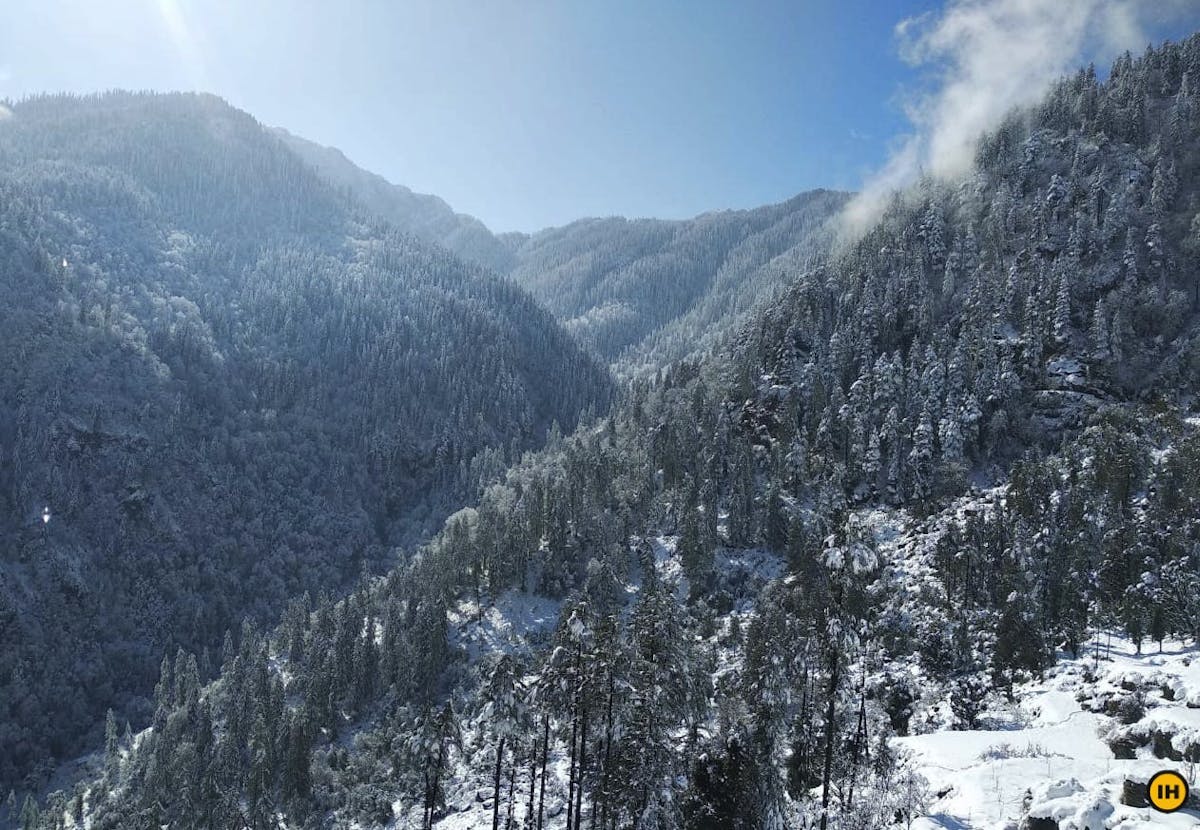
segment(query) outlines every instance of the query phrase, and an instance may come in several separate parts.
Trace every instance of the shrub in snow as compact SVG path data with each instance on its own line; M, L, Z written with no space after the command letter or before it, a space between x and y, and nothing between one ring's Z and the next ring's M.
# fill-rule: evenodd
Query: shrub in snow
M1161 758L1179 761L1182 760L1182 754L1175 749L1172 744L1172 740L1173 732L1160 729L1154 729L1151 733L1152 752L1156 758Z
M1115 715L1122 724L1133 724L1141 720L1146 711L1144 694L1139 691L1123 697L1117 703Z
M350 796L350 809L353 815L365 822L376 825L390 822L393 817L393 812L391 800L386 793L374 784L365 784L354 789Z
M1039 744L1030 742L1023 747L1017 747L1010 743L1004 742L999 744L991 745L978 756L981 761L1003 760L1014 758L1039 758L1054 757L1052 753Z
M974 673L956 680L952 688L950 702L955 718L954 729L959 730L968 730L975 729L980 715L984 709L987 696L990 690L990 685L982 673Z

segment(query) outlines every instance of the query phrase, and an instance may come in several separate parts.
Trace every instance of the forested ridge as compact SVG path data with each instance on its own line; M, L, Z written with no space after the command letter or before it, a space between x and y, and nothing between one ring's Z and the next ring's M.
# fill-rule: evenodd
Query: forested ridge
M125 737L114 718L94 778L20 810L26 828L57 825L211 827L423 826L460 814L492 828L871 828L912 822L931 797L892 738L938 730L974 730L984 710L1083 648L1099 630L1118 630L1141 646L1200 635L1200 432L1194 412L1200 372L1200 92L1200 35L1119 59L1103 82L1090 67L1061 81L1038 107L1015 113L979 144L974 172L957 182L925 181L891 201L868 232L791 278L780 300L745 325L722 354L632 382L617 407L520 460L405 564L338 601L298 598L275 630L246 625L224 645L218 680L203 685L195 655L163 660L150 731ZM1146 697L1130 689L1114 711L1146 707ZM1186 745L1179 757L1200 758L1200 744Z
M34 787L54 765L96 742L107 709L140 726L152 712L147 700L161 655L182 645L201 656L201 677L212 676L222 635L245 616L274 624L288 599L306 592L339 594L361 576L397 564L399 546L419 537L558 423L569 429L583 409L606 407L612 389L606 370L584 354L526 294L481 269L396 230L332 188L251 117L210 96L112 93L93 97L47 96L17 102L0 126L0 458L0 781L6 789Z
M795 273L806 270L821 260L832 245L834 230L831 221L846 203L849 194L816 189L782 203L749 210L712 212L684 221L613 218L586 219L519 238L508 237L515 253L509 277L532 292L579 340L625 375L647 375L675 361L700 357L725 347L725 334L750 319L755 309L769 304Z
M825 189L803 193L783 203L746 210L715 211L687 220L629 219L621 217L589 218L532 233L492 234L478 219L455 213L437 197L419 195L356 166L340 153L278 130L283 140L330 182L400 228L444 246L465 259L489 267L528 290L589 350L612 365L619 374L646 376L680 359L692 359L722 349L730 332L750 319L756 308L769 305L794 274L819 263L833 243L836 230L832 222L850 195Z

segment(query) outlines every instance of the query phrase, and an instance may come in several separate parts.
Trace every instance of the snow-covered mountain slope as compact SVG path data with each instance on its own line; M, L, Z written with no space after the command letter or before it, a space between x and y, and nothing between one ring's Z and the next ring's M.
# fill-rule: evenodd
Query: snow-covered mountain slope
M990 690L968 708L971 725L963 724L962 688L937 683L926 675L918 658L890 666L892 674L908 674L923 692L913 702L912 732L891 741L927 783L926 815L912 825L923 830L1111 830L1115 828L1200 828L1200 798L1168 816L1147 805L1145 785L1156 772L1175 769L1195 788L1200 782L1200 645L1171 640L1139 648L1123 633L1100 629L1074 653L1059 651L1053 665L1004 691ZM895 595L894 611L900 615L928 613L921 600L938 587L932 580L937 544L953 526L1006 509L1008 486L966 495L936 515L917 521L905 511L871 510L862 519L873 531L879 551L903 589Z
M776 297L796 272L809 269L826 257L835 236L833 220L849 199L848 193L815 189L786 201L749 210L711 212L686 220L588 218L523 237L515 246L510 277L540 300L577 337L624 374L649 374L673 362L709 351L752 317L753 310Z
M329 186L251 116L212 96L112 93L90 97L50 96L22 100L0 119L0 540L0 797L35 786L58 763L101 740L106 710L143 727L158 665L178 648L211 653L245 616L274 625L289 599L306 591L342 593L366 570L378 573L396 562L395 545L426 535L474 489L481 471L506 467L504 454L539 445L554 422L568 429L586 407L605 407L613 388L609 377L530 297L493 274L379 222Z
M493 600L464 599L448 612L450 642L470 661L494 660L501 655L511 655L527 661L550 642L564 603L511 590ZM733 632L746 627L755 615L755 599L767 583L782 576L785 564L773 553L761 549L723 550L717 555L715 573L719 583L732 588L730 610L714 618L712 630L704 639L704 647L712 654L716 678L738 671L744 652ZM438 830L487 830L492 827L494 769L488 761L494 757L495 747L489 732L493 711L485 709L463 724L461 744L474 750L459 755L446 794L446 811L433 825ZM690 590L678 549L679 537L659 535L645 540L646 549L651 550L655 581L681 604L685 602ZM556 830L566 826L566 799L570 789L569 756L558 747L549 752L547 792L541 809L544 828ZM502 787L500 827L523 827L530 816L536 823L537 805L530 811L528 779L520 769L513 779L512 794ZM620 584L624 615L631 613L647 577L639 562L631 560ZM392 803L394 820L383 825L398 830L419 826L420 802L399 800ZM541 678L535 671L521 678L526 687L535 687ZM470 757L484 760L473 764L463 760Z
M199 810L220 827L429 827L450 821L486 828L511 788L516 820L560 804L550 830L791 830L871 830L928 818L949 827L1010 820L1042 828L1010 801L1020 786L1039 804L1080 813L1105 769L1062 772L1023 743L991 752L1010 782L991 790L965 773L960 793L930 791L920 764L970 766L1000 738L972 747L970 735L1027 723L1051 753L1116 763L1163 738L1076 739L1068 699L1043 695L1041 716L1008 702L1037 693L1102 631L1118 630L1150 650L1161 640L1200 640L1200 441L1192 420L1200 380L1200 298L1195 264L1200 196L1199 106L1188 79L1200 76L1200 36L1119 60L1105 82L1084 69L980 142L976 169L960 182L926 182L890 202L879 223L823 267L797 273L780 300L749 324L728 353L630 385L619 407L516 463L387 579L364 583L346 600L297 601L277 631L246 630L223 651L220 679L202 694L192 657L163 663L152 732L128 758L115 738L97 803L87 805L96 830L188 823ZM758 580L730 568L751 550L767 550L777 569ZM1039 787L1064 775L1078 777L1083 795L1070 786Z
M1076 659L1067 654L1038 681L1016 686L1012 702L996 698L979 719L987 728L935 732L898 738L894 742L912 753L916 767L928 781L932 794L926 827L967 828L1051 827L1028 819L1053 819L1061 830L1102 830L1114 828L1183 828L1200 827L1200 804L1166 816L1145 805L1145 785L1155 772L1175 769L1196 788L1200 753L1200 648L1168 642L1161 653L1154 648L1140 655L1128 639L1101 634Z
M439 197L415 193L356 166L335 148L321 146L277 128L274 133L331 184L344 190L368 210L403 231L446 248L459 257L505 275L530 292L584 344L623 373L647 375L672 362L707 351L747 320L752 309L778 294L792 273L812 266L827 253L834 235L831 220L848 201L848 193L820 190L800 194L783 203L748 210L711 212L686 220L591 218L532 233L493 234L476 218L455 212Z
M925 715L917 733L891 739L909 769L924 780L917 786L928 798L911 827L921 830L1102 830L1200 827L1200 805L1192 805L1167 816L1145 804L1145 784L1156 771L1176 769L1194 786L1200 785L1200 647L1171 641L1139 653L1132 642L1118 634L1099 631L1077 657L1064 652L1043 677L1014 685L1012 699L998 693L989 694L977 715L978 728L956 728L952 690L928 681L916 707ZM562 603L509 591L491 604L463 600L449 615L452 642L475 657L529 651L548 640ZM872 530L883 562L914 589L928 573L927 556L946 524L992 510L1004 497L1004 487L969 496L931 520L915 520L904 511L863 511L861 522ZM715 677L739 670L745 653L730 637L730 629L746 627L756 614L755 599L769 581L783 577L785 564L767 550L722 550L715 566L721 582L748 586L728 612L717 616L707 644L716 658ZM456 785L447 795L448 812L433 825L441 830L487 830L492 822L492 769L465 765L454 773ZM675 537L658 537L652 541L659 578L682 600L689 594ZM554 753L544 819L546 827L562 828L569 780L565 755ZM487 745L486 716L470 725L463 742ZM397 801L395 828L417 826L410 806ZM511 813L515 826L524 826L527 800L514 796ZM640 587L636 572L623 588L632 600ZM920 679L922 670L914 663L903 668ZM508 801L501 805L502 823L510 816Z

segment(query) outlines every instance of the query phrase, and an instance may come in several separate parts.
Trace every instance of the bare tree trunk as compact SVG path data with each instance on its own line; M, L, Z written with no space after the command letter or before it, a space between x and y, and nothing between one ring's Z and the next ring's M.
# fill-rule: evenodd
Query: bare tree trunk
M535 736L530 747L529 764L529 794L528 805L524 823L525 830L533 830L534 826L534 815L535 797L537 777L537 748L538 744Z
M426 830L432 822L433 798L433 784L430 775L427 770L425 773L425 800L424 809L421 813L421 830Z
M591 792L591 801L590 822L589 826L591 830L596 830L598 813L598 801L599 787L593 785Z
M548 712L544 716L544 733L542 749L541 766L541 776L540 791L538 803L537 826L538 830L543 830L543 821L546 780L546 770L548 758L549 730L549 716Z
M609 675L609 685L606 708L606 716L602 781L601 785L602 791L602 807L601 830L607 830L610 805L609 783L611 746L613 733L613 705L615 686L615 680L610 666Z
M643 784L638 805L637 813L633 818L633 830L638 830L642 818L645 813L649 798L647 785Z
M514 747L512 754L513 756L509 771L509 790L508 794L505 826L505 830L512 830L514 821L515 791L515 787L517 771L517 753Z
M583 704L582 651L582 643L579 643L575 657L574 678L575 690L572 709L572 725L571 742L569 756L569 781L567 807L566 830L573 830L575 826L573 819L575 799L577 750L576 745L579 729L579 722L580 710Z
M836 696L839 677L840 661L838 656L834 653L832 662L829 685L826 719L826 735L823 771L822 796L822 809L820 823L821 830L827 830L828 824L828 810L830 801L834 743L836 704Z
M863 685L860 691L860 703L852 752L851 771L851 777L846 802L847 809L852 808L855 787L857 780L857 773L860 755L866 736L865 699L865 666Z
M582 812L584 776L586 767L586 748L589 722L588 709L584 705L582 717L578 765L579 769L576 795L575 818L575 824L576 830L582 830Z
M436 802L440 777L444 762L445 746L444 739L439 739L438 755L433 777L432 787L430 791L430 799L428 825L427 830L432 830L432 822L436 806Z
M572 819L574 807L576 776L576 762L577 756L576 745L578 734L579 721L578 716L578 700L572 718L572 727L569 760L569 780L567 806L566 830L572 830L573 826Z
M505 738L501 737L498 742L494 775L493 821L492 830L499 830L499 801L502 770L503 754L505 746Z
M800 744L800 757L797 762L806 784L809 770L809 745L811 722L809 715L809 698L810 690L809 667L806 661L803 678L802 699L799 712L802 728Z

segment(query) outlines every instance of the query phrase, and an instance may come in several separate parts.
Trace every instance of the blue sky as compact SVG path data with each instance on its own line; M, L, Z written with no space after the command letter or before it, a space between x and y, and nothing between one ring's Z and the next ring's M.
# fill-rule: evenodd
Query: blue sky
M589 215L682 217L713 209L762 205L817 186L856 189L885 161L909 126L902 103L922 79L900 56L894 31L898 22L941 7L922 0L662 1L414 0L244 0L5 0L4 26L0 28L0 96L15 99L37 91L131 89L201 89L217 93L265 122L340 148L360 165L422 192L434 193L497 230L531 230Z

